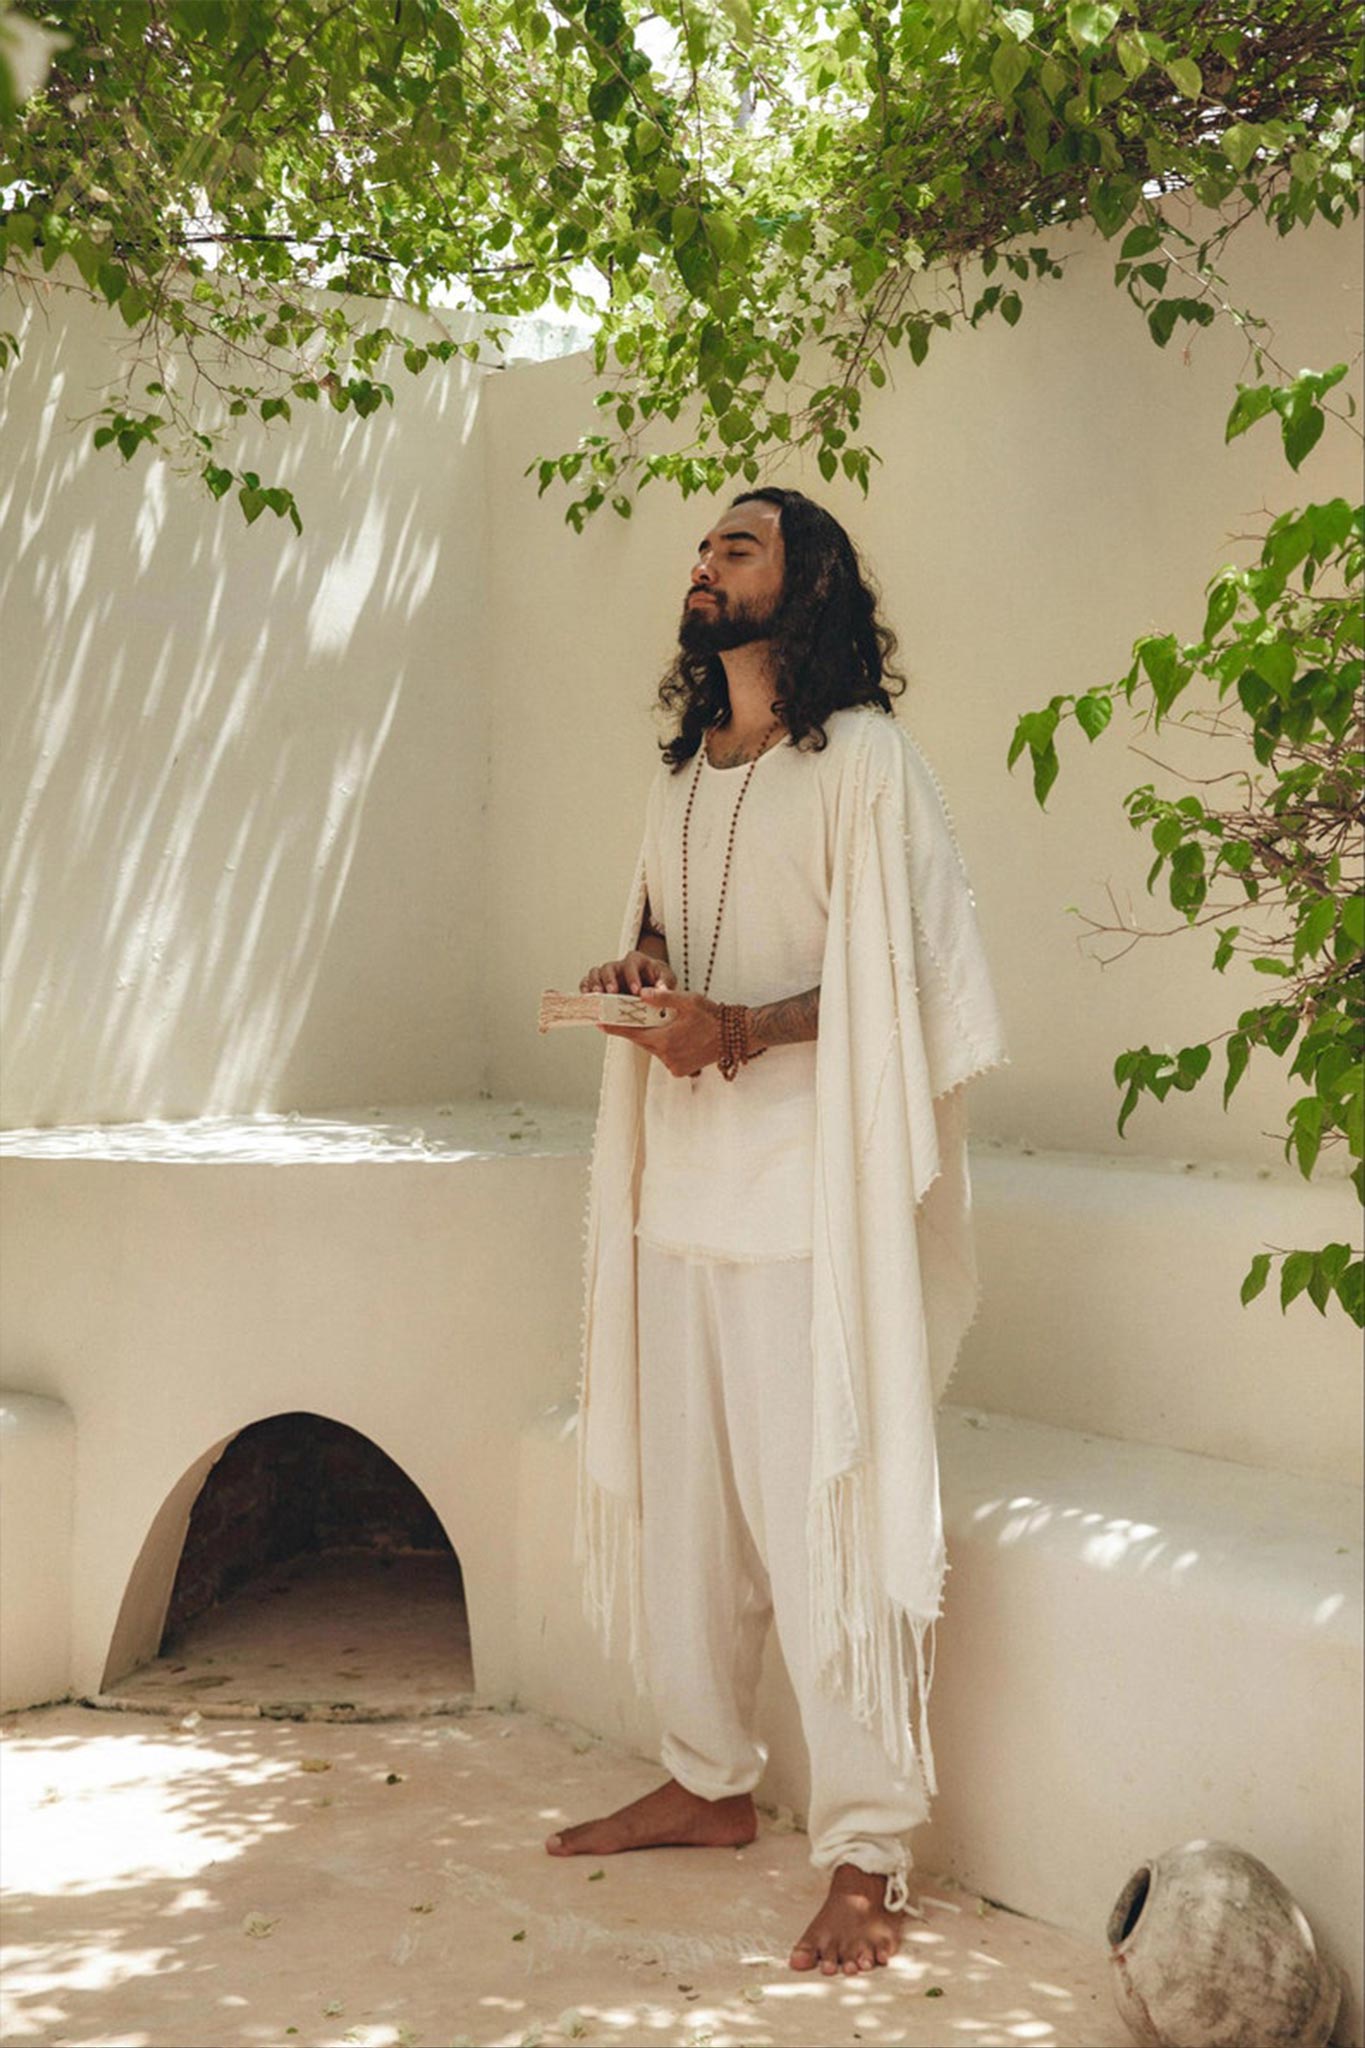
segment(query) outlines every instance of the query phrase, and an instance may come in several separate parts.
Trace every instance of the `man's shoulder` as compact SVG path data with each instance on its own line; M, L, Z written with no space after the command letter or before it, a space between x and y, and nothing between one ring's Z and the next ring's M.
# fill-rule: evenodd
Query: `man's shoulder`
M904 731L893 715L875 704L867 703L842 707L829 714L824 722L829 751L834 759L844 763L864 754L870 762L889 762L897 758L905 740Z

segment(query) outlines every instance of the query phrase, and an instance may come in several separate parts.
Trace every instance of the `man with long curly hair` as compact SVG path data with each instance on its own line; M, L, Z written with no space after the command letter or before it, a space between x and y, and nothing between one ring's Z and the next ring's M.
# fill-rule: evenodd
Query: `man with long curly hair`
M581 989L638 994L664 1020L642 1029L610 1025L589 1195L578 1529L589 1605L607 1635L624 1604L634 1670L660 1712L667 1783L619 1811L550 1836L550 1854L595 1856L662 1845L743 1845L758 1831L753 1793L767 1757L752 1720L764 1636L772 1619L798 1702L809 1756L811 1861L830 1877L827 1899L790 1952L791 1967L856 1974L889 1960L908 1901L906 1833L925 1819L934 1785L923 1646L939 1610L944 1561L932 1411L976 1303L962 1083L1006 1058L962 862L933 771L892 716L894 642L847 533L801 492L761 488L738 497L701 540L660 702L678 720L648 797L645 832L617 957L587 971Z

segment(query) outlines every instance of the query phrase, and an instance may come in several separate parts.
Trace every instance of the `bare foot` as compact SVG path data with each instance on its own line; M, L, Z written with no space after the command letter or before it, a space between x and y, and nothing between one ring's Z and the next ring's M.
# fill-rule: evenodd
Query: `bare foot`
M549 1837L544 1845L551 1855L605 1855L659 1846L742 1846L754 1840L757 1832L757 1816L751 1796L747 1793L709 1802L671 1780L608 1816L571 1827Z
M790 1968L807 1971L819 1965L824 1975L857 1974L887 1963L900 1945L900 1914L887 1912L883 1903L887 1882L886 1876L869 1874L847 1863L836 1866L824 1904L790 1954Z

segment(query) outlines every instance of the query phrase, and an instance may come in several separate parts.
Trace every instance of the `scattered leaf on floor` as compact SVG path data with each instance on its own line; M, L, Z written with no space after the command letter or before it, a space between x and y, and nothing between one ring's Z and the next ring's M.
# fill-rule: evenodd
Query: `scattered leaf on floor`
M333 2017L341 2015L344 2010L343 2002L337 2000L332 2000L325 2004L322 2010L323 2017Z
M405 1774L392 1771L386 1774L384 1782L389 1785L394 1785L405 1781Z
M765 1994L764 1987L757 1985L750 1985L742 1988L740 1995L743 2000L755 2004L763 2001Z
M576 2040L582 2039L587 2033L587 2022L583 2014L575 2009L568 2009L559 2015L554 2024L554 2030L569 2039Z
M933 1997L935 1998L944 1996L943 1988L938 1986L935 1986L927 1988L924 1994L927 1997Z
M332 1762L328 1759L315 1756L306 1756L300 1759L300 1769L305 1772L314 1773L323 1773L331 1770Z
M591 1882L604 1879L606 1874L604 1869L599 1868L589 1874L586 1881Z
M410 1906L409 1911L415 1914L424 1915L433 1913L435 1909L433 1901L420 1901Z
M278 1917L268 1917L261 1912L248 1912L241 1923L243 1933L254 1938L263 1938L270 1935L278 1924Z
M514 1942L521 1942L525 1940L526 1936L526 1930L522 1929L512 1934L511 1939Z

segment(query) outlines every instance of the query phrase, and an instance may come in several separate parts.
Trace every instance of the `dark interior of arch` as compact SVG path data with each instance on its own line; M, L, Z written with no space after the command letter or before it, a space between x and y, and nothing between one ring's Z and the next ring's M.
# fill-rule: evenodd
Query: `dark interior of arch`
M448 1537L425 1496L396 1462L360 1431L311 1412L295 1411L266 1418L243 1429L213 1466L192 1510L161 1639L161 1655L171 1650L188 1624L264 1571L300 1556L355 1549L393 1555L419 1553L455 1556Z

